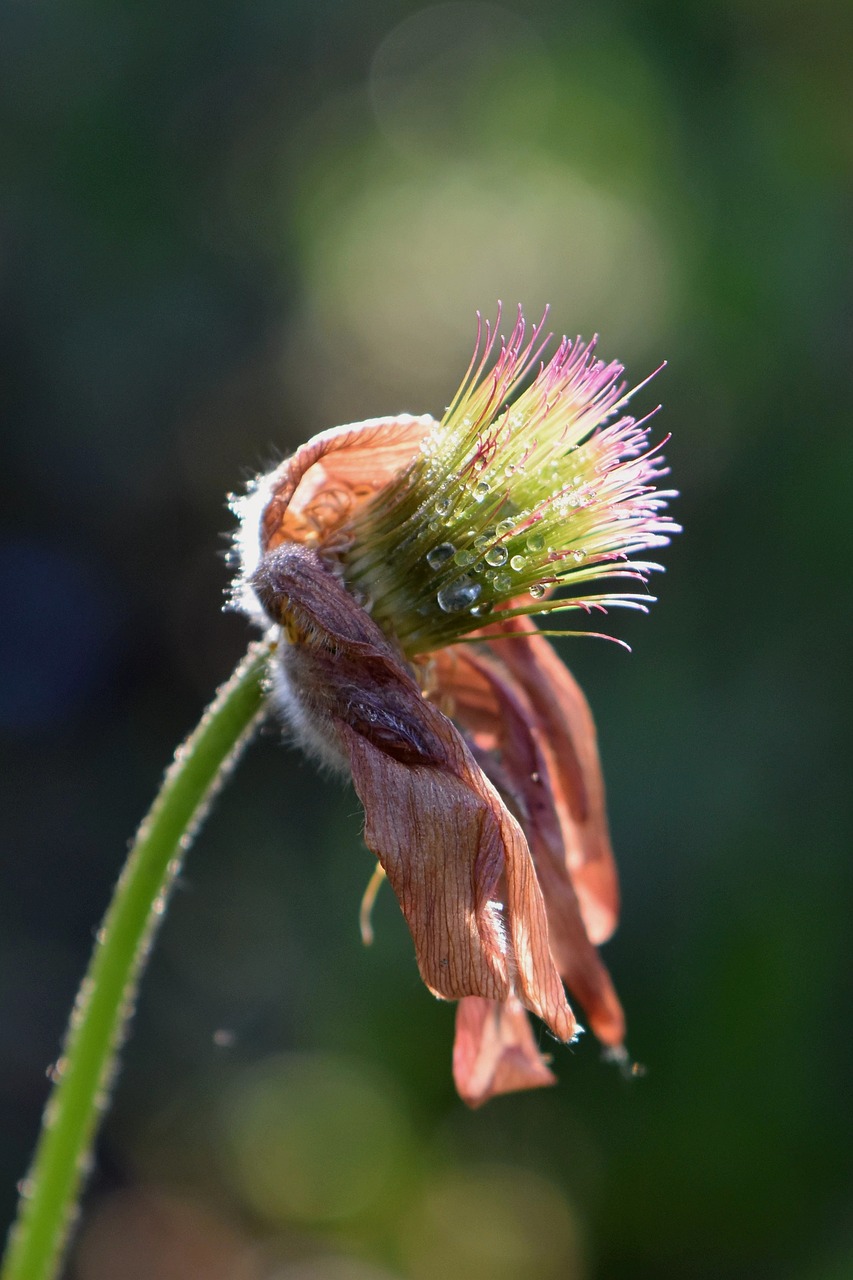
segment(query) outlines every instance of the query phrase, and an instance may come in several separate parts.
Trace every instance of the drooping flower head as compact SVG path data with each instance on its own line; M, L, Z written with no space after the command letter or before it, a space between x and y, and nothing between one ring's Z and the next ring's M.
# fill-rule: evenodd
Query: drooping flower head
M234 602L258 620L282 629L277 698L293 730L313 753L348 770L366 811L365 839L396 894L411 930L423 980L436 996L459 1001L454 1062L456 1088L474 1106L499 1092L551 1083L554 1078L536 1045L525 1010L536 1013L560 1041L572 1039L578 1028L562 983L578 997L598 1038L619 1053L625 1031L621 1006L595 947L611 934L618 918L618 886L609 840L594 725L582 692L527 614L621 605L644 608L646 577L655 565L637 556L666 542L676 527L663 512L670 494L655 488L665 469L648 440L648 423L617 415L627 402L621 366L596 360L593 343L561 341L549 363L542 362L544 318L528 337L521 312L508 342L486 325L461 388L441 421L404 415L336 428L312 439L238 502L241 569Z

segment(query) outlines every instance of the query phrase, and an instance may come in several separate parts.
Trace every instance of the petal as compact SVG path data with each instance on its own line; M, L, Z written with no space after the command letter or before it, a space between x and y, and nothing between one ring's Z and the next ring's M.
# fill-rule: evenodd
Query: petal
M594 1033L607 1045L620 1045L624 1037L624 1015L609 975L587 933L565 854L562 826L555 805L551 768L529 699L513 679L494 659L469 651L449 650L438 659L444 687L452 693L459 721L472 730L476 744L495 755L484 758L483 764L503 793L515 803L528 838L547 911L551 950L561 976L583 1005Z
M498 1002L470 995L461 1000L457 1008L453 1061L453 1075L458 1094L470 1106L475 1109L496 1095L554 1084L556 1079L537 1047L527 1014L517 999Z
M281 650L293 723L310 726L312 734L333 739L346 756L366 814L365 840L384 868L409 923L423 979L436 994L453 999L472 994L503 1001L513 992L563 1040L572 1038L576 1025L549 950L545 907L525 837L447 716L427 701L393 645L313 549L285 543L265 556L251 583L270 616L281 623L292 642Z
M501 850L492 830L484 841L484 811L478 797L455 776L432 766L419 767L389 754L387 742L372 741L345 726L341 731L352 769L354 785L365 808L364 842L376 853L398 898L413 937L422 979L435 994L451 1000L475 992L496 1000L507 998L510 988L505 941L501 934L499 912L491 905L501 871Z
M326 542L332 533L417 455L420 442L435 421L429 416L398 415L334 428L316 435L278 468L259 482L259 487L268 498L261 520L261 550L267 551L286 541Z
M503 625L516 635L492 647L503 665L510 671L529 699L534 723L540 733L544 751L551 768L557 810L563 830L568 866L590 940L599 944L611 936L618 922L619 908L618 878L610 841L605 804L605 791L594 722L586 697L545 636L527 633L522 621L514 618Z
M365 841L382 863L410 926L423 980L440 997L455 999L474 994L502 1001L515 989L526 1006L544 1020L560 1040L572 1039L576 1026L550 953L545 907L528 847L521 830L447 718L423 700L415 685L404 717L414 724L418 711L433 721L430 735L418 724L417 739L429 742L431 755L418 764L412 755L396 755L386 736L375 736L372 725L340 726L356 789L365 808ZM400 702L395 702L394 719L401 714Z

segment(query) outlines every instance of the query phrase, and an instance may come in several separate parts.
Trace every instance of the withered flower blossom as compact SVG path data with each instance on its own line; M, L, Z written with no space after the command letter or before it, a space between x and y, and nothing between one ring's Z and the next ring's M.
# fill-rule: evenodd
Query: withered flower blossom
M563 985L578 999L597 1038L618 1054L625 1034L622 1008L597 950L616 927L619 902L594 725L581 689L528 615L620 605L644 609L649 562L636 556L665 543L676 527L663 512L670 493L654 487L666 472L657 451L648 447L648 422L618 415L629 399L621 365L596 359L595 344L563 338L549 362L542 361L544 319L528 334L521 311L508 342L487 326L460 388L442 420L401 415L341 427L318 434L238 501L240 571L234 602L258 621L282 629L275 695L296 736L312 753L350 773L366 814L364 837L399 900L411 932L423 981L437 997L458 1001L453 1067L458 1093L475 1107L496 1094L554 1082L526 1014L535 1013L559 1041L572 1041L579 1029Z

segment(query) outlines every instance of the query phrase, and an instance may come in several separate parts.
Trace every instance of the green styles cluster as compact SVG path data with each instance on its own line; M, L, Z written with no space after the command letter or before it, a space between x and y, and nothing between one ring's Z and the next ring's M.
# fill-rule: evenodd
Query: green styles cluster
M648 426L627 416L612 421L626 400L620 364L597 361L593 345L563 338L550 362L541 364L530 385L518 395L519 385L541 353L539 325L526 343L522 317L486 372L494 340L487 332L484 354L479 343L466 378L445 416L422 440L419 456L354 519L343 569L348 585L410 657L457 642L490 621L554 611L604 609L611 604L644 609L648 593L613 588L609 579L629 579L644 589L648 572L659 566L633 558L647 548L663 544L677 527L661 512L671 494L657 489L655 482L665 471L655 450L648 449Z

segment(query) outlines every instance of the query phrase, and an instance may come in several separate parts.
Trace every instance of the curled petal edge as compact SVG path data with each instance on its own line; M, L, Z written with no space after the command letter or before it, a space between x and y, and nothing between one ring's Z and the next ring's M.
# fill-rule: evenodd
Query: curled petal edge
M233 590L232 604L262 625L268 621L250 584L264 554L287 541L324 547L332 543L342 526L417 455L421 440L436 423L432 416L403 414L335 427L315 435L272 471L258 477L244 496L232 498L232 508L240 521L235 538L235 556L242 568Z
M557 1081L536 1044L527 1013L516 998L498 1002L474 996L462 998L457 1007L453 1059L453 1077L458 1094L469 1107L477 1108L497 1095L552 1085Z
M407 465L418 452L420 442L435 422L430 416L397 415L338 427L320 433L300 447L290 459L268 477L264 483L267 499L261 521L261 548L265 553L286 541L325 541L343 520L347 520ZM339 494L340 504L333 499Z

